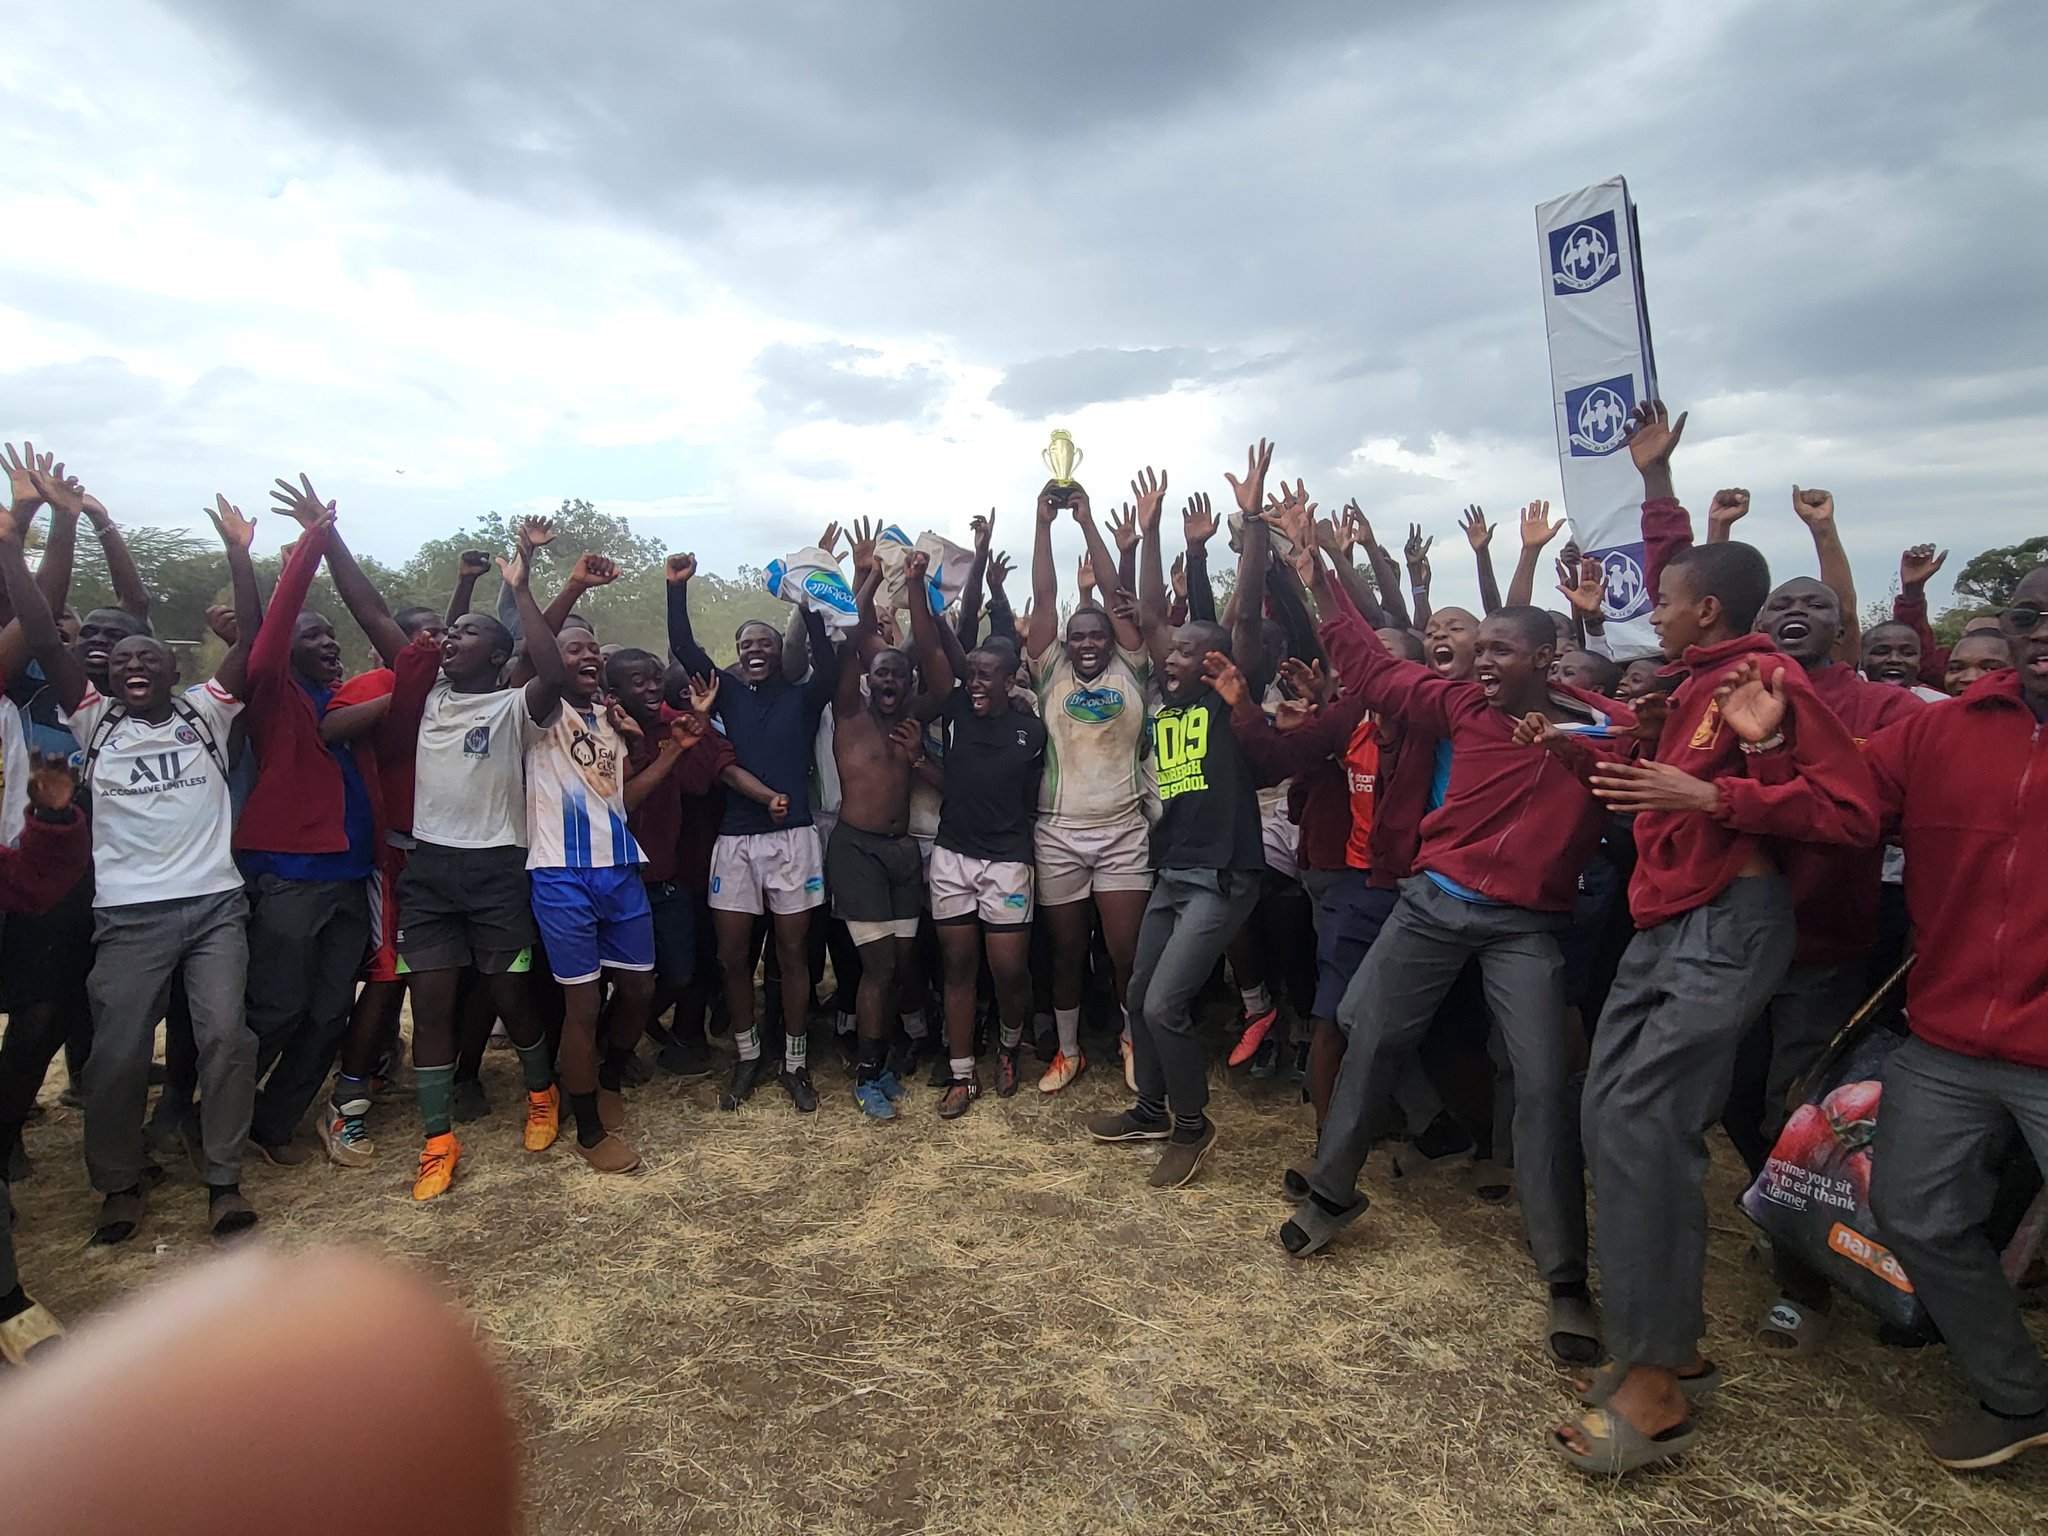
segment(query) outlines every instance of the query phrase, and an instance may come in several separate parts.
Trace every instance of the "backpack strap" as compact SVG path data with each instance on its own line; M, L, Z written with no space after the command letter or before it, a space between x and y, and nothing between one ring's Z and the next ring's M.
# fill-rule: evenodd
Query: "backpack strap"
M220 745L204 719L190 702L181 696L172 699L173 712L196 732L204 749L220 772L224 783L231 777L230 769Z
M79 783L89 789L94 764L117 726L128 717L129 712L124 705L113 703L101 717L93 732L85 750L78 776Z

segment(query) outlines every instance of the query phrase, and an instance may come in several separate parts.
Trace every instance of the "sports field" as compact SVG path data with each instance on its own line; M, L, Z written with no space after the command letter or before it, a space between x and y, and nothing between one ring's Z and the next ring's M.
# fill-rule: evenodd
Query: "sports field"
M1424 1533L2018 1533L2048 1529L2048 1456L1974 1479L1948 1475L1920 1454L1910 1418L1957 1402L1941 1354L1888 1351L1850 1308L1824 1361L1792 1366L1763 1358L1746 1330L1769 1296L1723 1166L1709 1276L1712 1348L1731 1381L1705 1411L1711 1437L1678 1465L1619 1485L1592 1484L1545 1453L1540 1432L1570 1405L1538 1340L1543 1311L1513 1209L1479 1204L1462 1174L1394 1186L1379 1154L1368 1171L1373 1210L1331 1255L1295 1264L1276 1245L1278 1171L1305 1148L1311 1122L1292 1085L1231 1079L1213 1107L1222 1135L1196 1186L1166 1194L1145 1185L1151 1150L1094 1147L1078 1131L1082 1114L1120 1101L1113 1057L1059 1100L985 1098L962 1122L940 1123L922 1086L898 1124L862 1122L821 1033L813 1062L825 1108L804 1119L771 1087L735 1115L717 1112L713 1083L659 1078L629 1095L631 1137L647 1156L642 1175L603 1180L562 1147L535 1157L519 1149L514 1058L494 1050L485 1069L497 1116L460 1129L466 1152L454 1191L428 1206L409 1199L414 1117L402 1095L374 1117L386 1149L374 1170L251 1168L248 1185L272 1244L368 1244L446 1280L502 1362L529 1438L532 1529L551 1531L1102 1533L1357 1531ZM84 1247L94 1209L79 1160L79 1115L53 1103L27 1137L39 1173L17 1189L22 1267L30 1289L71 1322L210 1252L195 1175L174 1167L137 1242L114 1252Z

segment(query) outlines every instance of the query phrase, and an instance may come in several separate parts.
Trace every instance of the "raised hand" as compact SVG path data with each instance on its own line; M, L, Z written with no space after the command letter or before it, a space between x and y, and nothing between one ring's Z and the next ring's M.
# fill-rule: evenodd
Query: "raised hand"
M1119 512L1110 513L1109 528L1113 543L1121 554L1138 546L1142 535L1137 514L1129 503L1124 503Z
M1036 502L1036 515L1040 524L1049 525L1056 522L1061 510L1067 503L1067 488L1061 487L1056 480L1048 480L1041 489Z
M1486 550L1490 544L1495 528L1484 517L1483 510L1476 503L1467 507L1461 517L1460 524L1474 553Z
M1183 515L1183 530L1184 542L1189 548L1204 544L1218 532L1218 522L1211 508L1210 498L1206 492L1198 492L1188 498Z
M88 493L83 496L81 502L81 509L98 530L104 531L111 522L110 514L104 505L98 498Z
M459 555L458 568L458 580L473 582L488 573L491 565L491 556L484 550L465 550Z
M527 552L539 550L551 544L558 534L551 519L544 516L531 516L522 520L515 534L519 543Z
M1603 566L1599 561L1582 557L1575 565L1562 559L1558 563L1558 591L1563 594L1573 607L1589 619L1602 619L1605 585Z
M1314 717L1313 705L1304 700L1283 698L1276 703L1273 723L1275 731L1285 734L1301 728L1309 723Z
M669 554L664 563L664 575L666 583L671 586L687 584L697 572L697 562L694 553Z
M233 607L223 604L212 604L206 608L204 618L208 629L226 645L232 648L239 641L239 626Z
M32 764L26 787L27 799L32 806L53 813L63 813L73 805L76 789L76 780L66 757L38 752L32 755Z
M1660 738L1670 713L1670 697L1663 692L1653 691L1639 695L1629 706L1636 717L1634 727L1615 731L1616 737L1633 739L1654 745Z
M618 580L621 574L620 568L609 558L593 552L585 552L578 557L570 576L570 582L580 587L591 588L606 586Z
M873 568L875 561L875 550L880 528L878 520L862 517L853 523L850 535L850 553L857 578L863 573Z
M1231 486L1241 513L1248 518L1258 516L1265 500L1264 482L1271 462L1273 446L1262 437L1258 444L1247 449L1247 474L1242 482L1226 472L1225 478Z
M1369 553L1378 547L1370 522L1355 499L1348 501L1344 509L1340 537L1348 533L1351 545L1363 548Z
M1426 585L1430 579L1431 569L1428 553L1433 545L1433 536L1425 536L1419 523L1411 525L1410 532L1404 547L1404 560L1413 583L1417 585Z
M1709 530L1719 530L1724 540L1728 530L1749 512L1751 500L1750 494L1745 488L1725 488L1715 492L1708 510Z
M1170 573L1171 588L1176 599L1186 600L1187 592L1187 584L1185 558L1184 554L1176 554L1171 564Z
M1297 657L1289 657L1280 664L1280 674L1297 698L1311 704L1321 704L1326 696L1328 680L1320 661L1304 661Z
M930 565L930 554L924 550L912 548L905 554L904 571L907 580L913 582L923 582L927 579Z
M1011 559L1005 552L995 551L991 557L987 572L987 578L990 588L998 592L1002 591L1007 577L1014 569Z
M1681 412L1674 422L1670 417L1665 404L1658 398L1639 404L1629 417L1627 441L1631 457L1639 471L1668 470L1671 457L1682 435L1688 414Z
M255 520L245 517L239 509L230 504L224 494L216 494L216 508L205 509L225 545L231 550L238 549L246 554L252 547L256 526Z
M1314 516L1317 504L1307 498L1303 482L1298 479L1292 489L1282 480L1277 498L1269 497L1266 510L1261 514L1263 520L1283 534L1297 550L1314 550Z
M334 519L337 510L333 502L323 502L316 493L308 477L302 473L297 486L281 478L275 482L278 489L271 491L271 497L285 511L308 530Z
M22 526L47 499L44 486L38 483L38 474L48 469L50 455L43 455L40 462L31 442L24 441L19 450L12 443L4 446L4 461L9 483L11 500L16 514L17 526Z
M1523 549L1539 551L1555 538L1564 525L1564 519L1551 520L1550 505L1547 501L1535 500L1523 507L1518 518Z
M1096 588L1092 559L1085 552L1080 558L1077 573L1077 587L1082 600L1086 601Z
M839 525L836 520L828 523L820 534L817 546L829 556L834 555L841 532Z
M1136 506L1136 521L1142 533L1149 535L1157 530L1168 482L1166 471L1156 472L1148 465L1131 484Z
M696 674L690 676L687 687L687 694L691 708L699 716L709 716L720 689L721 674L715 671L707 676Z
M992 508L988 516L977 515L971 519L970 526L974 551L979 556L986 557L989 553L996 509Z
M1830 492L1820 489L1802 489L1795 485L1792 489L1792 504L1796 515L1811 529L1819 529L1832 524L1835 516L1834 500Z
M529 576L526 551L522 545L509 557L500 557L497 561L504 583L516 591L526 588Z
M37 478L53 511L75 518L81 515L86 495L77 477L67 475L63 462L48 467L50 455L44 454L39 462Z
M1248 689L1241 671L1229 657L1220 651L1210 651L1205 655L1203 663L1203 677L1233 709L1248 700Z
M1938 552L1933 544L1921 544L1909 548L1902 553L1900 561L1900 582L1903 590L1921 589L1944 566L1948 553L1945 549Z
M912 767L922 762L925 755L923 731L918 721L912 717L906 716L894 723L887 732L888 738L906 757Z
M1769 740L1780 732L1790 704L1783 687L1785 669L1783 663L1775 663L1767 686L1757 661L1750 657L1725 673L1714 695L1722 718L1743 741L1756 745Z
M692 711L687 711L674 715L668 722L668 741L680 750L688 750L702 740L709 728L706 719L702 714Z

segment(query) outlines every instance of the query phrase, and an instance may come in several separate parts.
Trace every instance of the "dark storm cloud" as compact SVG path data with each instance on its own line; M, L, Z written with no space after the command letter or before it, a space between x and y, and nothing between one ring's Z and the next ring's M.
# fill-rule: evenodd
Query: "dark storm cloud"
M994 403L1027 417L1189 385L1223 386L1225 427L1282 436L1302 473L1336 468L1368 436L1425 451L1432 434L1508 442L1539 457L1553 442L1535 260L1534 203L1622 170L1641 201L1652 318L1665 391L1683 401L1768 394L1772 422L1822 446L1821 476L1881 455L1900 426L1964 440L1984 422L2039 414L2034 371L2048 338L2037 254L2048 235L2048 116L2036 84L2048 55L2048 9L2023 0L1950 6L1586 3L1568 7L1264 5L780 5L731 10L644 5L239 3L193 0L176 8L282 109L385 160L536 207L571 203L675 236L712 276L766 309L828 333L935 338L958 359L1002 372ZM860 422L916 418L929 380L878 378L816 353L771 349L757 368L770 411ZM1251 377L1216 359L1275 358Z

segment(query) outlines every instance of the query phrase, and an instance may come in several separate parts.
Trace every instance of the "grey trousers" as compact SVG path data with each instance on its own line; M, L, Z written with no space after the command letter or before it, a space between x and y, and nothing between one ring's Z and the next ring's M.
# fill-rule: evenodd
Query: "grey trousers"
M1790 893L1779 876L1742 877L1713 901L1636 934L1627 948L1594 1036L1584 1096L1584 1135L1599 1215L1598 1257L1607 1343L1616 1361L1678 1369L1692 1363L1705 1328L1702 1293L1708 1227L1704 1185L1709 1163L1705 1136L1726 1103L1739 1042L1787 974L1796 938Z
M257 1074L264 1081L255 1105L251 1134L261 1145L276 1146L289 1142L332 1069L348 1025L357 976L371 939L368 881L291 881L264 874L250 883L249 964L246 995L247 1023L258 1044Z
M1872 1169L1872 1204L1883 1235L1942 1333L1952 1360L1985 1406L1999 1413L2027 1417L2048 1408L2048 1367L2023 1322L2017 1300L1984 1229L1996 1186L1995 1163L2016 1124L2038 1164L2048 1170L2048 1069L1962 1056L1913 1037L1886 1060Z
M241 889L211 895L102 908L96 913L96 957L87 985L96 1032L84 1080L85 1155L92 1186L105 1195L137 1185L145 1163L143 1124L156 1025L171 976L182 969L198 1051L202 1138L208 1183L237 1183L255 1092L256 1042L244 1020L244 990L248 959L246 896Z
M1570 915L1473 902L1452 895L1423 874L1403 882L1399 901L1344 996L1338 1014L1349 1040L1318 1149L1313 1189L1327 1200L1348 1204L1356 1199L1356 1180L1368 1153L1377 1109L1412 1065L1415 1050L1466 962L1477 958L1488 1007L1505 1041L1516 1084L1513 1141L1525 1228L1539 1274L1553 1285L1585 1281L1587 1273L1587 1222L1559 935Z
M1250 916L1260 895L1260 872L1198 869L1161 869L1157 877L1141 923L1126 1002L1130 1022L1137 1091L1142 1102L1165 1102L1174 1114L1193 1116L1204 1111L1209 1097L1206 1055L1193 1023L1192 1004L1224 950Z

